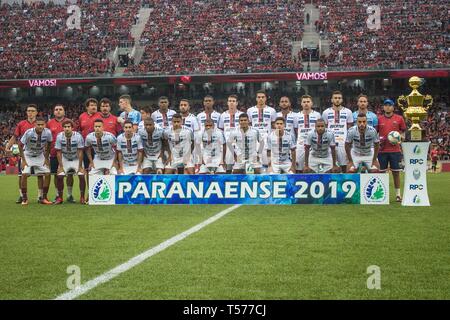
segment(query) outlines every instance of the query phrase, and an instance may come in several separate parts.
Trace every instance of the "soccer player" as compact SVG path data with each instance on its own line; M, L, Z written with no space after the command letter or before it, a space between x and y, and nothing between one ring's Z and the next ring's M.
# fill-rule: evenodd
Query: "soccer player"
M86 140L88 134L94 131L94 120L101 119L101 115L98 111L98 102L95 98L90 98L85 101L85 105L86 111L79 116L79 131L82 135L83 139ZM85 149L83 161L87 182L88 182L88 178L89 164L90 164L86 149ZM91 158L95 155L91 154Z
M247 112L251 126L259 131L261 140L266 140L267 136L271 131L274 126L274 122L277 117L275 109L266 105L267 99L267 94L261 90L257 92L256 99L257 103L256 106L249 108ZM268 145L264 144L264 148L260 157L262 161L262 166L267 167L268 166L267 151L267 146Z
M147 106L140 108L141 118L141 120L138 126L138 132L141 130L145 130L145 126L144 121L147 119L151 119L152 111L151 107Z
M117 173L116 158L115 148L118 140L110 133L103 130L103 122L100 118L94 121L94 132L87 135L85 142L86 151L89 161L89 165L90 175L102 174L106 175L113 174L113 175ZM92 156L92 149L95 153L94 159Z
M73 175L78 175L80 192L80 203L85 205L85 197L86 181L84 175L85 174L83 166L84 142L82 135L74 130L74 123L70 120L67 119L62 123L63 131L56 136L55 149L57 153L58 166L57 183L58 196L54 203L59 204L63 203L64 175L68 180L71 176L72 185L73 187ZM72 196L70 189L70 197ZM68 184L68 189L69 187L69 181ZM73 200L69 202L74 202Z
M198 114L197 116L201 132L205 129L205 121L208 119L212 119L215 125L215 127L218 127L218 125L220 118L221 114L218 112L214 110L214 98L210 95L208 95L204 97L203 101L204 111Z
M52 140L52 135L49 129L45 128L46 124L45 119L40 117L35 120L35 128L28 129L23 135L20 140L19 146L21 158L22 174L21 189L22 187L22 205L28 205L27 188L27 179L31 174L31 170L34 169L35 174L47 176L50 175L49 158ZM48 189L50 180L48 179L44 179L43 188L42 199L39 203L47 205L52 204L47 198Z
M122 112L119 117L118 120L121 125L123 125L125 121L130 120L133 124L133 129L136 133L138 126L141 120L141 116L140 112L132 108L132 101L131 96L127 95L123 95L119 97L119 105L120 109Z
M289 97L285 96L284 96L280 98L279 105L281 111L277 113L277 118L282 116L285 120L285 126L284 130L288 131L289 132L296 137L297 135L297 130L298 124L297 113L293 112L291 102Z
M142 166L144 174L155 173L162 174L165 166L164 161L163 163L164 154L168 149L168 144L166 134L162 128L156 125L152 118L147 118L149 119L144 120L144 130L139 130L139 134L143 145L144 151L143 165ZM168 158L165 158L166 162L167 162Z
M336 165L336 147L334 135L332 131L326 129L326 125L324 119L318 119L315 125L315 129L310 132L309 133L305 142L305 162L303 172L308 173L314 172L317 173L327 173L331 172L336 173L341 171L340 167Z
M275 121L275 129L269 135L267 139L267 146L268 158L270 162L269 172L274 174L295 173L296 163L296 142L293 133L285 129L285 117L278 117Z
M182 119L182 125L187 127L193 131L195 133L199 131L200 129L200 125L198 119L194 114L190 113L190 102L186 99L181 99L179 105L180 115L181 113Z
M386 172L389 166L393 176L395 192L396 192L396 201L401 202L402 200L400 188L400 170L401 172L400 164L402 156L399 144L395 145L389 142L387 138L389 132L396 131L403 135L406 129L406 125L403 117L394 113L394 102L390 99L386 99L383 104L384 114L378 117L378 129L380 141L380 148L378 158L381 172Z
M432 166L431 168L433 173L436 173L437 167L438 158L439 152L437 144L436 146L434 146L430 153L430 157L432 162Z
M182 124L183 122L183 118L181 114L175 114L172 118L172 125L166 132L170 149L169 158L165 167L165 173L172 174L177 172L181 174L183 173L190 174L194 174L194 165L192 159L192 155L194 147L194 132L188 127ZM196 119L194 115L192 119Z
M249 115L243 112L239 117L239 122L240 130L232 131L226 145L234 158L233 174L253 173L257 174L261 173L260 154L263 152L264 144L260 136L260 131L250 126Z
M128 120L124 122L124 133L118 136L117 141L118 174L132 175L135 174L142 174L143 150L142 142L138 133L134 133L133 128L133 123Z
M353 116L351 111L347 108L342 105L343 101L343 97L341 91L334 91L331 98L332 106L323 112L322 117L325 121L327 125L328 129L332 130L334 134L335 138L336 147L337 155L337 161L343 172L346 172L346 168L348 161L346 154L345 148L345 144L347 132L349 128L353 125Z
M200 174L217 173L225 173L223 166L225 162L226 144L225 137L223 131L215 127L214 119L208 118L204 124L205 128L201 134L201 167L199 172Z
M62 123L67 120L68 120L65 116L65 109L64 105L60 104L56 104L54 108L54 118L48 121L46 127L51 131L52 135L52 145L50 153L50 171L54 176L54 183L57 193L55 201L60 197L62 199L63 195L59 193L58 182L58 178L57 176L59 163L57 157L57 150L55 149L56 139L59 133L63 131ZM67 201L73 203L74 201L72 194L73 182L73 177L71 176L67 178L68 196ZM48 175L48 179L50 179L52 175ZM51 181L48 181L49 186Z
M11 148L14 144L19 143L21 138L25 132L29 129L34 128L38 110L37 106L34 104L29 104L26 109L27 119L19 122L16 127L13 135L8 142L5 149L9 152L11 152ZM18 176L19 184L19 192L20 196L16 202L16 204L20 204L23 202L22 189L22 181L21 160L19 157L18 166L19 172ZM43 190L43 177L38 175L38 180L39 198L41 198Z
M377 129L378 125L378 119L376 114L371 111L368 110L368 98L366 95L360 94L358 97L357 102L358 110L354 112L353 113L353 121L356 122L359 114L365 114L367 118L367 124Z
M239 116L243 113L237 109L238 105L238 95L230 95L227 100L228 110L221 114L220 119L218 124L218 128L224 131L226 141L228 141L232 132L239 131ZM227 148L225 156L226 172L231 174L234 163L234 157L232 152Z
M177 112L169 108L169 99L165 96L161 96L158 101L159 110L154 111L151 116L155 123L155 126L158 126L164 129L166 129L170 127L172 120L172 116Z
M302 109L297 115L297 142L296 155L297 165L296 169L298 173L302 172L305 161L305 150L304 146L309 133L314 130L317 120L321 119L321 114L318 112L313 110L313 100L311 96L307 95L303 95L298 99L299 105L300 103Z
M379 148L379 139L378 134L375 128L367 124L367 117L365 113L358 114L356 126L351 127L348 131L346 139L345 147L348 159L349 159L348 168L348 172L352 173L357 172L358 169L363 166L370 172L378 172L379 168L378 160L377 160Z
M115 115L111 114L111 102L112 101L107 98L102 98L100 101L100 110L101 118L103 121L104 127L104 131L109 132L115 136L117 137L122 130L122 128L117 117Z

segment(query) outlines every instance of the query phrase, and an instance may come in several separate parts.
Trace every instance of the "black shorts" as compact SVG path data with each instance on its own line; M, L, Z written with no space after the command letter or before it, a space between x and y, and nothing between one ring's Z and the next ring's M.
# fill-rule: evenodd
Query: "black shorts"
M437 166L437 161L432 161L432 166L435 167Z
M378 155L378 159L380 166L380 171L384 171L388 169L388 167L393 171L401 171L400 163L402 159L402 155L401 152L387 152L385 153L379 153Z
M51 156L50 159L50 173L53 174L57 174L57 172L59 164L58 160L56 156L54 157Z

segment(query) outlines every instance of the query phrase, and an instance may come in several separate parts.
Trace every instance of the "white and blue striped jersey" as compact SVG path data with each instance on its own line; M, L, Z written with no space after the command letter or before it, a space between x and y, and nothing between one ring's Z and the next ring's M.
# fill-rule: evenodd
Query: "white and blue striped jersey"
M237 110L235 114L231 114L228 110L221 114L220 119L218 124L218 128L224 131L225 137L228 139L230 135L233 131L239 130L239 117L243 112Z
M367 126L364 132L360 132L358 126L352 126L348 131L346 139L346 143L352 143L352 149L357 155L362 156L367 156L372 154L372 149L375 143L379 143L379 137L377 132L375 128L371 126Z
M297 125L298 129L297 142L298 145L304 145L306 141L308 134L315 129L315 125L318 119L321 119L321 115L319 112L311 110L311 112L309 113L305 113L304 111L300 111L297 115Z
M335 141L338 146L344 145L346 138L347 132L349 125L353 123L353 116L351 111L347 108L343 107L339 110L335 110L331 107L323 111L322 117L327 125L328 129L333 131L335 137Z
M200 127L200 130L203 131L205 127L205 122L208 118L208 114L205 113L207 112L201 112L201 113L197 115L198 122ZM213 120L216 128L218 126L221 114L218 112L214 110L210 115L209 113L209 118Z
M155 127L154 131L152 133L150 137L149 134L146 130L139 130L138 133L141 139L146 158L150 160L157 160L161 153L163 145L163 140L166 140L166 135L163 129L159 127Z
M267 138L267 150L271 150L271 160L272 164L276 164L278 165L291 163L291 150L296 149L296 145L295 136L291 133L285 129L282 136L279 135L277 130L273 130Z
M278 112L277 114L277 118L280 117L286 118L285 119L285 130L290 132L291 134L295 135L295 129L299 128L298 127L298 124L297 113L291 111L285 117L282 112Z
M200 130L200 127L198 119L194 114L191 113L187 116L182 118L182 122L183 126L187 127L193 131L194 132L196 132Z
M273 107L266 106L263 108L259 108L255 106L248 109L247 112L252 127L256 129L260 132L261 136L265 138L272 130L272 124L276 119L277 115L275 109L271 108Z
M37 133L35 128L30 128L24 133L20 140L20 141L24 147L24 154L28 156L34 157L44 155L45 148L47 147L47 144L52 142L52 133L48 128L44 128L40 134Z
M320 137L315 129L308 134L305 144L310 146L310 155L317 158L327 158L331 155L330 150L330 146L336 146L334 134L331 130L326 130Z
M108 132L104 131L101 137L97 139L95 132L92 132L87 135L85 142L85 147L92 147L95 153L95 158L102 160L110 160L115 157L115 147L117 143L116 137L112 134Z
M175 159L183 158L191 153L191 148L194 141L194 134L192 130L186 126L182 126L182 128L174 131L173 127L165 131L168 141L172 156Z
M78 149L84 149L84 141L82 136L79 132L73 131L71 136L69 137L66 136L65 132L61 132L57 135L55 143L55 149L61 151L62 156L67 160L72 161L78 159Z
M172 125L171 123L173 115L177 112L171 109L168 109L167 113L163 113L159 110L153 112L151 116L151 117L157 125L164 129L168 128Z
M123 133L117 137L117 150L121 152L123 157L123 161L125 165L132 166L137 165L139 151L143 149L142 142L139 135L134 132L132 136L129 140L125 135L125 133Z

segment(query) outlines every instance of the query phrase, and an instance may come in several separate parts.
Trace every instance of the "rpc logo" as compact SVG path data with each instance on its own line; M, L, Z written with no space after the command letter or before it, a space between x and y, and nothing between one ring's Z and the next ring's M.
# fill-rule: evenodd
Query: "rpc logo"
M410 164L415 165L417 164L421 165L425 162L424 161L423 159L410 159Z
M423 190L424 188L425 187L421 184L412 184L410 185L409 186L409 190Z

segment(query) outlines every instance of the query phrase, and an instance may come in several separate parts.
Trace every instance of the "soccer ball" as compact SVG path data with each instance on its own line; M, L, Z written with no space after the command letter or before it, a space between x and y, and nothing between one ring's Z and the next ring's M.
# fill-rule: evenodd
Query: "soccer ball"
M15 145L12 145L11 150L12 154L15 156L19 154L20 153L19 146L17 144L13 144Z
M392 131L388 134L387 138L391 144L396 145L400 143L401 141L401 136L399 132L397 131Z

